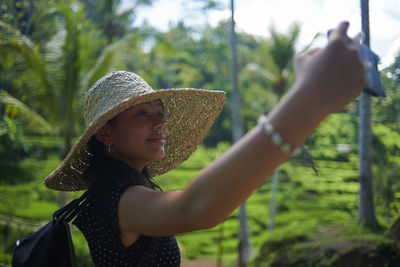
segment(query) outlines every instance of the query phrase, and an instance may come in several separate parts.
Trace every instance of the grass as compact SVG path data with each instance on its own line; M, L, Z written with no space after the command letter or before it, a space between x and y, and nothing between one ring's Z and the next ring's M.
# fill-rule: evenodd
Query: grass
M27 203L22 207L16 210L15 214L17 217L24 218L40 220L45 220L49 218L49 211L53 211L57 210L59 207L58 203L43 201L34 201Z
M265 241L267 239L276 237L285 238L315 231L320 225L339 224L345 223L356 224L356 213L358 202L358 181L350 178L358 175L356 170L349 163L322 161L319 164L319 176L315 175L311 169L286 162L281 168L283 174L279 184L279 190L277 198L278 208L278 213L274 223L276 228L272 233L268 232L271 192L271 181L267 180L247 201L246 205L251 234L251 241L256 253ZM239 227L236 210L223 224L212 229L178 236L177 238L183 249L183 256L190 258L215 256L222 249L224 253L224 259L226 263L231 264L236 260L238 242L237 240ZM162 187L169 189L183 188L197 172L184 168L170 172L168 177L160 177L159 181L163 182Z
M252 194L246 202L246 208L253 252L254 256L261 256L265 258L265 262L278 252L280 247L285 248L293 244L301 244L303 240L308 240L307 246L329 246L330 242L344 240L353 238L359 240L365 239L369 240L380 239L379 235L364 230L357 225L358 190L359 186L357 178L356 161L342 162L322 160L316 162L320 169L317 177L311 168L300 165L296 162L286 162L280 168L280 176L278 184L277 203L277 212L274 222L275 227L273 231L268 231L270 220L271 182L270 178ZM0 185L0 214L7 215L36 222L41 222L50 220L52 213L57 209L58 193L45 188L41 183L44 177L56 167L60 161L57 157L50 157L45 160L38 160L28 159L19 163L19 168L31 176L28 182L13 185L5 184ZM237 260L239 222L237 209L223 223L211 229L186 234L178 235L177 239L182 249L182 256L186 258L216 258L222 254L225 265L230 266ZM165 190L181 189L187 186L191 180L198 173L201 168L209 163L225 149L227 145L223 144L216 149L207 149L200 147L191 157L178 168L156 178L156 182ZM89 254L84 238L77 229L73 228L73 238L78 257L81 261L79 266L91 266ZM384 228L388 227L394 218L390 220L381 220ZM68 195L72 199L80 194L73 193ZM5 262L8 256L4 256Z

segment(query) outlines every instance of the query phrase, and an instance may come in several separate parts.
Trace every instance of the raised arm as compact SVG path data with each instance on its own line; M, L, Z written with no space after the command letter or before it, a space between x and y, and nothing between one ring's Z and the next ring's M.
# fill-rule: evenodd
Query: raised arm
M124 233L130 232L151 235L168 235L212 227L221 222L249 196L289 155L283 152L262 132L261 128L257 126L229 149L218 159L201 171L188 187L182 191L164 192L155 192L139 186L129 188L122 197L119 206L120 229ZM363 88L365 83L364 73L365 69L358 55L359 37L351 39L347 36L348 22L343 22L331 33L328 45L323 49L316 49L299 55L296 60L296 81L286 96L267 116L268 120L285 141L295 147L299 146L313 131L323 119L331 113L340 110L359 94Z

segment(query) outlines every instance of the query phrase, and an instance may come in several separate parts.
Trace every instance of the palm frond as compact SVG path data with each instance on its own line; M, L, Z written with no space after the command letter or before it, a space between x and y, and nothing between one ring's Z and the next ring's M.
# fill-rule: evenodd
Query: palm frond
M306 50L310 49L310 48L316 39L320 37L322 34L319 32L317 32L312 39L300 52L301 53L306 51Z
M11 52L19 64L19 73L20 77L30 77L31 83L35 83L34 87L36 87L42 97L42 100L49 104L49 106L53 106L55 104L52 100L53 96L51 94L51 86L48 80L46 65L40 53L39 46L37 45L19 31L8 24L0 20L0 32L1 36L0 41L0 56Z
M4 90L0 90L0 102L5 105L5 115L13 118L17 116L21 117L21 119L27 121L29 126L39 132L43 134L52 134L54 131L52 126L41 116L32 109L19 100L10 95L9 93Z
M35 45L31 40L21 33L21 32L10 25L0 20L0 31L3 36L2 36L1 40L0 45L8 44L8 45L12 44L19 47L24 46L25 46L32 49L36 46Z
M253 63L250 63L246 65L245 69L251 71L260 75L267 79L270 83L271 82L275 81L276 77L277 76L270 72L268 70L257 64Z
M138 41L137 38L138 38L135 34L131 34L126 37L106 47L96 62L90 70L82 77L82 81L81 85L82 93L87 91L86 90L100 78L109 72L113 70L117 70L118 68L123 67L121 62L123 62L127 54L131 49L132 46Z

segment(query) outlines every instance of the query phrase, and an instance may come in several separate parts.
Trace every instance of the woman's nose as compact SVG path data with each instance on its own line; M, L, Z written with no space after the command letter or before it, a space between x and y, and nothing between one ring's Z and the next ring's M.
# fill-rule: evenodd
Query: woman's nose
M157 116L154 119L154 123L153 128L157 130L162 130L166 129L165 123L163 118L161 118Z

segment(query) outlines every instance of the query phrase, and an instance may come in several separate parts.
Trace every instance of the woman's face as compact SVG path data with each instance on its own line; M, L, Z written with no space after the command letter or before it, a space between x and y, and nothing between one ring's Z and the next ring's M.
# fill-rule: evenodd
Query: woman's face
M152 160L157 160L163 158L165 153L164 147L167 131L164 120L164 109L160 100L147 102L138 104L129 108L118 115L110 125L111 140L112 142L110 154L114 157L127 163L138 170L142 170L147 163Z

